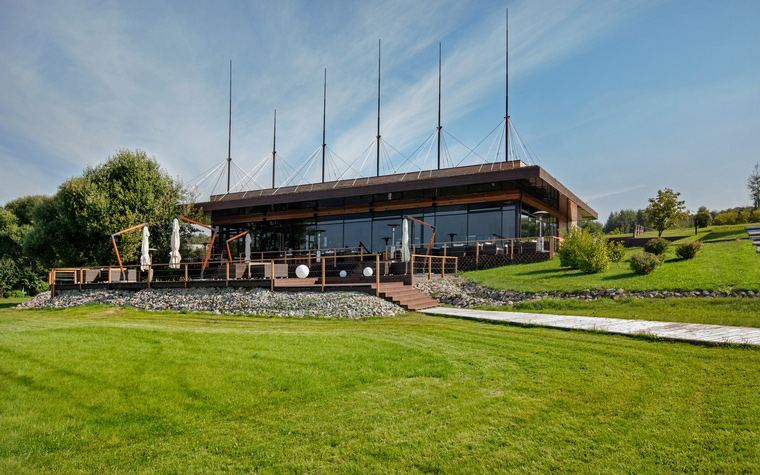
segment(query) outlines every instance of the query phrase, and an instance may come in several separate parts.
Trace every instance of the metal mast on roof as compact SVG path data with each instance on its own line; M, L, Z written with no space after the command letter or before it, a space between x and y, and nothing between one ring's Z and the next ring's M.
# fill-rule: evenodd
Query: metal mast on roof
M323 130L322 153L322 182L325 183L325 160L326 138L326 67L324 73L324 79L323 102Z
M505 113L505 162L509 160L509 120L510 122L508 103L508 7L506 10L506 75L505 80L506 90Z
M437 139L437 150L438 168L440 171L441 165L441 107L441 44L439 41L439 80L438 84L439 88L438 101L438 116Z
M276 150L276 108L274 111L274 125L273 140L272 163L273 167L272 174L272 188L275 189L275 182Z
M380 141L381 137L380 132L380 70L381 48L381 41L379 38L378 43L378 103L377 126L377 134L376 138L377 144L377 176L380 176Z
M229 90L229 107L228 130L228 146L227 169L227 193L229 193L230 189L231 158L231 111L232 89L232 60L230 60L230 67Z

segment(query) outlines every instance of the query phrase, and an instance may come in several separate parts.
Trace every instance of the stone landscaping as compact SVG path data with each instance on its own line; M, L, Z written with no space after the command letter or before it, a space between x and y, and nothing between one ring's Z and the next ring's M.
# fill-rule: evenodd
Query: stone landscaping
M659 291L637 292L629 292L622 289L588 289L578 292L554 292L532 293L493 289L476 284L461 277L449 277L442 279L419 281L415 283L416 288L445 304L462 308L469 308L479 306L511 306L517 303L548 298L562 299L593 300L604 298L616 299L626 297L642 298L721 297L744 297L753 298L760 297L760 293L756 293L752 291L728 292L695 291L687 292Z
M156 311L165 310L199 312L208 312L220 314L243 314L306 317L333 317L353 319L366 318L372 316L395 316L406 312L402 307L365 293L357 292L277 292L256 288L250 290L226 288L215 288L199 289L147 289L138 291L122 290L79 290L59 291L54 298L50 298L50 292L44 292L14 308L20 309L37 308L64 308L88 304L101 304L123 306Z
M59 291L54 299L50 297L50 292L44 292L15 307L20 309L29 308L64 308L88 304L101 304L123 306L156 311L165 310L214 313L221 314L246 314L301 317L312 316L357 319L373 316L395 316L406 312L402 307L371 295L359 292L273 292L263 289L197 288L193 289L146 289L138 291L122 290L77 290ZM585 300L630 298L732 297L760 298L760 294L752 291L728 292L695 291L685 292L664 291L630 292L620 289L588 289L578 292L551 292L535 293L493 289L476 284L461 277L452 276L442 279L418 281L415 285L419 290L445 304L461 308L470 308L480 306L512 306L517 303L547 298Z

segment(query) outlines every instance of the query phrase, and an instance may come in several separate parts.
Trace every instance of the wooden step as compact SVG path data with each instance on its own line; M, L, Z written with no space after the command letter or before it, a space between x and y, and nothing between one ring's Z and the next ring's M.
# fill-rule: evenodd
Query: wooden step
M386 300L390 301L399 305L408 310L417 310L439 306L439 302L431 298L422 292L409 285L400 283L381 283L379 295Z

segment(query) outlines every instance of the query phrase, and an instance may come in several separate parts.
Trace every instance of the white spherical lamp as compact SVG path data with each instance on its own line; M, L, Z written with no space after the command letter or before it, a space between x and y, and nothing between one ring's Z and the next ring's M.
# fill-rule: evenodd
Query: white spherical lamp
M373 275L373 271L371 267L365 267L363 271L363 275L367 277L369 277Z
M298 278L304 278L308 277L309 273L309 268L305 265L299 265L296 269L295 273Z
M341 270L339 274L339 275L341 278L345 278L347 276L347 272L345 270Z

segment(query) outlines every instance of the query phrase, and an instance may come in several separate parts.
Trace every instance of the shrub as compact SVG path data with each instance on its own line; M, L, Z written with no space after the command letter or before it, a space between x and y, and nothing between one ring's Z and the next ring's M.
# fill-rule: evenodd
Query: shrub
M593 240L585 247L583 252L578 260L578 269L583 272L589 274L602 272L606 270L610 267L610 258L608 254L608 246L606 240L600 236L592 236Z
M561 267L567 267L577 269L579 257L582 252L582 241L584 233L578 228L573 227L569 232L564 234L564 240L558 252Z
M593 273L600 272L609 268L610 261L607 248L607 241L603 236L573 227L570 232L565 234L563 243L559 251L560 266L578 269L585 273Z
M667 240L660 238L655 238L650 240L645 244L644 249L645 253L650 253L658 256L663 255L669 246L671 244Z
M612 262L619 262L625 257L626 251L624 245L620 241L614 242L610 241L608 244L608 253L609 257Z
M684 259L690 259L695 257L702 249L704 245L698 241L692 241L679 244L676 248L676 254L679 258Z
M21 298L25 297L25 294L20 290L11 290L6 293L7 294L7 298Z
M653 254L645 251L644 253L632 255L630 259L630 268L637 274L643 275L651 273L660 264L660 260Z
M716 215L713 220L713 225L723 225L738 224L739 217L736 212L723 212Z

